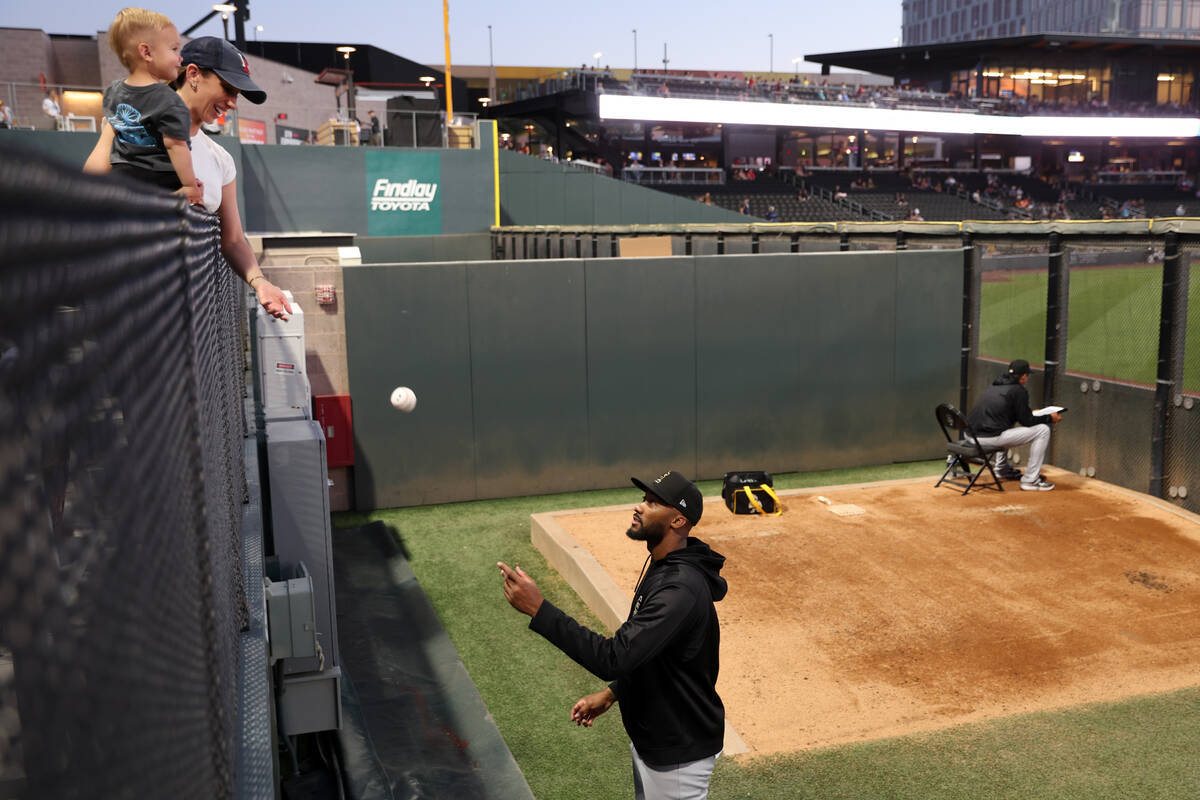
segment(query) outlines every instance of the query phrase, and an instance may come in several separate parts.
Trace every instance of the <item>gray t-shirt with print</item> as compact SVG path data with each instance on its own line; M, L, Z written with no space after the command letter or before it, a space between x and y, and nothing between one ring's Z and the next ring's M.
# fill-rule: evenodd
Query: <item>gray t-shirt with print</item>
M190 115L181 98L165 84L153 84L145 86L131 86L119 79L109 86L104 95L103 110L107 121L115 132L110 164L126 164L153 171L165 172L174 170L163 141L164 136L190 143Z

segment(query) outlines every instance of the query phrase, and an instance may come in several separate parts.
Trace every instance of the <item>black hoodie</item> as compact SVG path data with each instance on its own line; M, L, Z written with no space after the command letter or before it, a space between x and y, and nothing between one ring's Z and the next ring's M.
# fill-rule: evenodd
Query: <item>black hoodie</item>
M984 437L998 436L1018 422L1025 427L1048 423L1047 418L1039 418L1032 415L1027 389L1019 383L1020 376L1005 372L999 377L983 392L975 405L967 416L967 421L977 436Z
M726 595L727 583L718 573L726 559L699 539L690 536L686 546L652 563L635 592L628 620L608 639L584 627L545 600L529 626L599 678L610 681L619 703L625 728L640 757L648 764L659 766L689 762L714 755L723 748L724 708L715 688L719 667L719 623L714 604Z

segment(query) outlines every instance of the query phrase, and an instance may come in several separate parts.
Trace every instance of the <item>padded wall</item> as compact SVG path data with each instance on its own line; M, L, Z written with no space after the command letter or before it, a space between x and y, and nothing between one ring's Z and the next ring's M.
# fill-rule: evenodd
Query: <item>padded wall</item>
M961 250L519 261L350 267L344 270L349 371L355 418L357 506L371 508L626 485L627 476L675 467L697 478L716 478L728 470L758 468L777 472L935 457L942 451L931 409L957 396ZM396 385L409 385L420 398L416 411L406 416L391 409L386 397Z

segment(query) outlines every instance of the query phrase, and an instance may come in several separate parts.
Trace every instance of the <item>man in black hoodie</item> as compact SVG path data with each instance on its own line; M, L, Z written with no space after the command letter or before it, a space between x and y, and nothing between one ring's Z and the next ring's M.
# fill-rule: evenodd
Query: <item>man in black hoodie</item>
M1050 491L1055 486L1040 475L1051 432L1050 422L1060 422L1061 415L1056 412L1048 416L1033 416L1026 386L1030 372L1030 363L1020 358L1010 363L1008 370L998 378L982 394L967 416L967 421L983 446L999 446L1006 449L1030 443L1030 455L1024 474L1020 476L1020 489L1030 491ZM1001 464L1001 477L1008 477L1004 469L1007 463L1005 459Z
M522 570L499 563L506 599L519 611L532 617L529 626L598 678L611 681L607 688L577 700L570 713L574 723L588 727L615 702L620 703L624 725L632 744L636 798L650 800L707 798L709 776L723 747L724 708L715 688L719 666L719 623L714 604L725 596L728 587L719 573L725 558L689 533L701 518L703 499L697 487L678 472L670 471L651 481L631 480L645 495L635 508L627 537L647 544L650 565L636 588L628 619L609 639L585 628L544 599L533 580Z

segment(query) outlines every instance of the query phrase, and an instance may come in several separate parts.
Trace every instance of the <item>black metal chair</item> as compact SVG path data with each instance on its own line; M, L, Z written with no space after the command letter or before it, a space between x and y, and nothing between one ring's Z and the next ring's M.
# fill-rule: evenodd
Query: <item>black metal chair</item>
M962 483L955 480L951 473L957 471L964 473L963 477L970 476L970 480L961 494L965 495L973 488L986 469L992 476L993 484L983 483L979 487L993 487L1003 492L1002 484L991 463L990 456L1004 448L997 446L988 447L979 444L964 415L952 405L943 403L937 406L935 413L940 427L947 441L946 452L949 457L946 471L936 485L935 489L944 483L963 488ZM978 471L972 473L970 464L979 465ZM957 438L951 435L952 430L960 434Z

